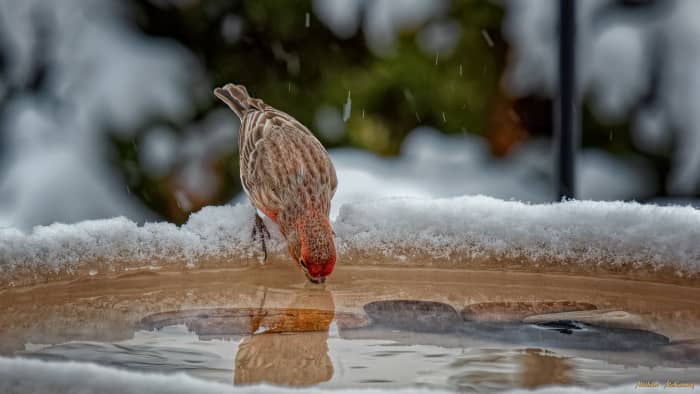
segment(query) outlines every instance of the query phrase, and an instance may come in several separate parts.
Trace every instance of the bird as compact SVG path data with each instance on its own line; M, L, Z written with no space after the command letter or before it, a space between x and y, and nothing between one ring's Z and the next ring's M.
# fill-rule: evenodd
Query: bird
M255 222L252 234L253 239L260 237L265 260L268 256L264 240L270 236L258 210L277 225L286 242L289 254L312 283L324 283L333 270L336 262L336 251L333 232L329 218L331 201L336 192L338 181L334 166L326 149L307 127L290 115L267 104L258 98L251 97L243 85L230 83L214 89L214 95L228 106L240 119L239 142L241 185L255 209Z

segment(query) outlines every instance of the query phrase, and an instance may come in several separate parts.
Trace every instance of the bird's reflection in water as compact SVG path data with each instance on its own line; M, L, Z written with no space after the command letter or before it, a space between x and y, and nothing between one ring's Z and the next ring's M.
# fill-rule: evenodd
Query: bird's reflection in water
M333 366L328 354L327 340L331 323L336 319L346 328L365 324L363 319L346 313L336 314L332 293L324 289L306 288L292 293L275 291L265 289L260 308L209 308L165 311L144 317L140 323L142 328L151 330L179 324L183 324L191 331L205 338L245 337L239 344L234 367L234 384L269 383L283 385L313 385L330 379L333 374Z
M534 348L529 348L524 350L520 360L520 383L522 387L529 389L534 389L542 386L553 385L565 385L572 384L574 380L572 376L574 374L573 367L566 358L546 350Z
M334 305L332 294L326 290L306 290L295 295L287 309L271 310L252 323L256 333L241 340L235 360L234 375L234 384L252 384L265 382L273 384L295 386L313 385L329 380L333 374L333 366L329 356L327 343L329 328L334 316Z

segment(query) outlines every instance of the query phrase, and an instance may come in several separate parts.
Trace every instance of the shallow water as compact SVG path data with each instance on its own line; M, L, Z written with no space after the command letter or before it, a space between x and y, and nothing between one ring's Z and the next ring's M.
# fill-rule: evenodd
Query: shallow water
M629 279L443 269L340 267L325 287L308 284L292 264L275 264L243 269L170 272L142 271L114 277L89 277L78 280L0 291L0 354L56 360L79 360L141 371L166 372L184 371L197 377L235 384L269 383L331 387L397 387L420 386L482 392L519 387L531 388L559 384L593 387L635 383L640 380L700 382L700 288L640 282Z

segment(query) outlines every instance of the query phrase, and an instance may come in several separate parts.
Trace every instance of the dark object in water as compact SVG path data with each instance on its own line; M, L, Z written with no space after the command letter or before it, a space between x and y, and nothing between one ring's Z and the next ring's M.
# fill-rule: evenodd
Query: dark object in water
M566 312L578 311L595 310L596 306L592 304L588 303L572 301L512 301L508 302L488 302L466 305L462 311L462 317L468 321L491 322L517 322L528 316Z
M588 350L626 351L641 351L653 349L670 343L669 338L654 332L636 329L598 327L571 320L564 320L533 324L505 323L466 323L459 328L462 334L474 338L483 339L506 343L547 348L562 348Z
M455 309L451 306L440 302L409 300L388 300L386 301L377 301L369 303L364 306L364 310L373 322L373 323L387 327L405 330L421 332L446 332L456 330L463 321Z
M185 324L189 330L201 335L250 335L261 330L268 333L327 331L330 325L331 321L335 320L340 328L353 328L360 327L366 324L366 320L362 316L325 310L286 308L206 308L198 309L161 312L146 316L140 322L139 327L151 330L178 324Z
M420 332L445 333L449 332L475 339L534 347L591 350L620 351L646 351L670 344L669 338L653 332L634 328L608 327L588 324L574 320L556 320L533 323L523 323L519 321L488 320L484 321L464 321L452 306L438 302L411 300L390 300L373 302L365 305L364 309L374 325L407 331ZM524 308L531 311L567 308L586 309L596 308L589 304L565 302L534 303L535 308ZM486 308L490 311L521 312L520 304L515 309L505 304L494 303L495 308Z

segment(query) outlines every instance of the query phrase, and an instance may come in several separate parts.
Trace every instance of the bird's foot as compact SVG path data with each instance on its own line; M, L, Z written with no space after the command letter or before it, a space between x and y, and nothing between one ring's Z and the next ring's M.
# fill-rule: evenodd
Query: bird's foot
M255 223L253 228L252 235L253 240L259 237L261 242L261 245L263 253L263 262L265 262L267 258L267 250L265 240L270 239L270 235L261 217L260 217L256 211L255 216Z

